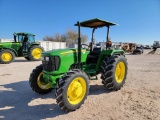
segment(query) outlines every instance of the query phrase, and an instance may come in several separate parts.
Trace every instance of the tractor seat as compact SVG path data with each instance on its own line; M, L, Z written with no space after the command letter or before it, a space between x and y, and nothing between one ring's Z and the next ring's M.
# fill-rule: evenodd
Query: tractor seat
M100 53L102 49L102 47L98 46L100 47L94 47L92 52L88 55L88 58L93 59L98 59Z
M100 53L102 49L102 47L101 47L97 46L99 47L94 47L92 52L89 53L91 54L88 54L86 62L88 64L93 63L97 63L97 62L99 58Z

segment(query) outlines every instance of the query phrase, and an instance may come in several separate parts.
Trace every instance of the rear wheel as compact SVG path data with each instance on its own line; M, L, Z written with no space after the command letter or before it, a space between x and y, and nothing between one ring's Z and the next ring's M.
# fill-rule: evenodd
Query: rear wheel
M33 91L40 94L46 94L52 91L52 87L51 89L50 86L49 82L45 82L43 78L43 69L42 65L37 66L35 69L34 69L30 75L29 82L30 85Z
M32 46L29 50L29 54L28 52L29 58L29 59L35 61L39 61L41 57L41 54L44 50L41 46L36 45Z
M12 62L15 58L15 54L10 50L7 49L5 50L0 51L0 63L3 64L8 64Z
M103 61L101 68L101 74L102 82L108 89L113 90L119 90L124 84L126 79L127 71L128 67L127 69L127 61L125 57L123 56L113 56L109 57L105 57L105 59Z
M85 99L87 98L87 94L89 93L89 82L88 77L83 71L76 69L77 70L72 70L66 73L59 81L57 85L56 92L56 101L58 105L59 105L62 110L68 111L72 111L77 109L83 104Z

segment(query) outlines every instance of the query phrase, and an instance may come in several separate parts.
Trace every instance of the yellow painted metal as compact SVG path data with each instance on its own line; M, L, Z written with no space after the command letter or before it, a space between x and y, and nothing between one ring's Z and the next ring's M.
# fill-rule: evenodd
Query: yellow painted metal
M33 48L32 55L35 59L40 59L42 51L43 50L39 48L35 48L34 50Z
M125 64L123 62L119 62L116 67L115 74L116 82L121 83L123 80L125 76Z
M43 72L42 72L38 75L37 82L38 86L42 89L46 90L50 88L50 84L48 82L47 84L42 82L42 80L41 80L43 77Z
M4 52L2 55L2 60L6 62L8 62L12 60L12 54L8 52Z
M75 52L78 52L78 50L72 51L71 49L70 51L59 53L63 55L64 55ZM81 50L81 52L86 52L86 50Z
M75 105L80 103L83 99L86 93L86 83L84 79L85 78L80 77L76 77L78 78L73 79L68 88L67 93L68 100L70 104Z

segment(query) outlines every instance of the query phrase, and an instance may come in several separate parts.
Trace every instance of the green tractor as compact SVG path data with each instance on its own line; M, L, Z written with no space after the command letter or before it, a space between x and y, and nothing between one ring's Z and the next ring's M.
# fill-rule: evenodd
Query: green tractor
M0 64L7 64L12 62L15 58L16 55L16 57L20 57L24 56L25 58L26 59L30 61L39 61L41 58L41 54L44 50L40 45L40 43L36 42L35 41L35 35L30 33L20 32L21 33L16 33L12 34L14 35L14 42L0 42Z
M30 75L29 82L31 87L34 92L41 94L46 94L52 91L53 88L55 88L56 94L56 101L62 110L69 111L73 111L79 108L83 104L85 99L86 99L89 92L89 80L98 80L97 75L101 74L102 83L107 89L118 91L124 85L126 78L128 66L127 68L127 62L124 51L119 49L112 49L109 39L109 27L117 24L95 18L97 19L94 19L82 22L78 22L74 25L78 27L78 49L65 49L43 52L42 55L42 64L38 66L34 69ZM93 47L94 39L94 33L95 29L102 27L107 27L107 37L106 44L104 49L100 47ZM88 49L83 48L81 44L80 29L82 27L87 27L92 28L92 41Z

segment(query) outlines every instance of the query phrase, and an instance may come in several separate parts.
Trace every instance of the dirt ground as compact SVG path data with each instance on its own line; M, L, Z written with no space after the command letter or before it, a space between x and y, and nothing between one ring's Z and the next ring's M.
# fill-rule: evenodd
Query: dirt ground
M56 103L55 98L55 91L52 92L46 95L40 95L33 92L30 87L28 81L31 71L38 65L42 63L40 61L36 62L29 62L22 58L17 58L13 63L4 65L0 64L0 119L5 120L45 120L43 119L52 120L107 120L160 120L160 55L150 54L145 54L149 52L148 50L142 55L126 55L128 63L128 73L125 85L121 90L115 92L107 90L101 83L101 80L93 81L90 82L90 92L87 98L82 106L78 110L68 113L62 111Z

